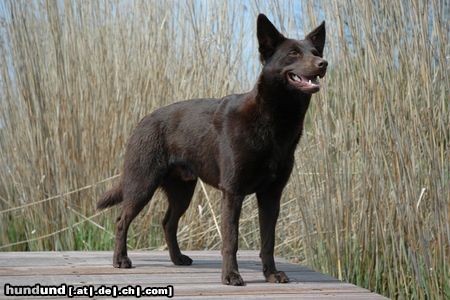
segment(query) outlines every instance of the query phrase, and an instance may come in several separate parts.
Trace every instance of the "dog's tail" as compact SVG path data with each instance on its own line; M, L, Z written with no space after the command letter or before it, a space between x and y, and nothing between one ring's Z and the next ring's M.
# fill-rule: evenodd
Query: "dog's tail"
M100 210L113 206L123 201L122 186L123 185L119 184L118 185L114 187L110 190L106 192L102 195L100 199L97 203L97 209Z

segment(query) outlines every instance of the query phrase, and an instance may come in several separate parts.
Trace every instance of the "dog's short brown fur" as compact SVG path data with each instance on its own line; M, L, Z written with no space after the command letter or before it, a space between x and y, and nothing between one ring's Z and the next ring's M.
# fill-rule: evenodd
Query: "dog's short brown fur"
M309 105L312 93L318 92L320 86L316 78L325 76L327 63L322 57L325 40L325 27L323 23L306 36L305 40L286 39L262 13L257 20L257 34L260 56L263 67L256 86L248 93L230 95L220 99L198 99L179 102L159 109L142 119L130 138L127 147L122 177L119 185L104 194L97 207L101 209L122 202L122 212L117 221L115 250L113 260L114 267L131 268L131 262L127 255L127 233L130 223L149 201L158 187L163 189L169 201L169 207L163 221L165 237L173 263L177 265L190 265L192 260L180 252L176 236L179 219L189 206L198 178L223 191L221 228L223 240L222 283L233 285L245 285L238 271L236 256L238 245L238 223L243 200L246 195L256 193L258 203L261 241L260 255L266 280L270 282L289 282L285 273L276 269L273 256L275 228L279 212L281 194L293 168L295 148L302 134L304 117Z

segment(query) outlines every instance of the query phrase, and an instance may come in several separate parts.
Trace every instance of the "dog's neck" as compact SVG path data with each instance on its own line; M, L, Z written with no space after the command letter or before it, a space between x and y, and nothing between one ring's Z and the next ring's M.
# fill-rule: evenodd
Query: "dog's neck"
M275 82L271 82L264 77L264 74L261 74L255 86L251 92L255 99L261 113L282 124L297 126L302 126L311 98L311 94L306 94L299 91L286 88L285 83Z

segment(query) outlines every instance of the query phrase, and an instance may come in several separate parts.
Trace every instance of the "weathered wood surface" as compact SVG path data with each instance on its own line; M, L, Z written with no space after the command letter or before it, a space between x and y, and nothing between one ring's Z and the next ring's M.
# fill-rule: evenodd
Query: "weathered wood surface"
M313 271L303 266L292 264L277 257L278 268L286 272L291 280L289 284L276 284L266 283L262 274L260 260L256 251L238 251L238 261L241 274L246 282L246 286L242 287L225 286L220 283L221 261L220 251L186 251L185 254L189 255L195 262L190 266L175 266L170 262L167 252L159 251L146 251L144 252L130 252L129 255L133 263L133 269L117 269L112 267L112 252L0 252L0 298L14 299L4 295L4 287L6 283L13 285L59 285L64 284L76 286L92 285L97 287L103 285L109 286L116 285L120 287L131 285L152 286L150 287L173 285L175 298L190 299L331 299L387 299L367 290L348 283L342 282L329 276ZM41 299L57 299L57 297L35 297ZM33 297L28 296L21 299L29 299ZM98 297L103 300L107 297Z

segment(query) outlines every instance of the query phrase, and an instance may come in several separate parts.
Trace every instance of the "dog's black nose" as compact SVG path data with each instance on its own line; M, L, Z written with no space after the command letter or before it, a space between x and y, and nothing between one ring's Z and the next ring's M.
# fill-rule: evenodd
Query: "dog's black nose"
M321 69L326 69L328 65L328 62L326 60L322 59L317 62L317 67Z

